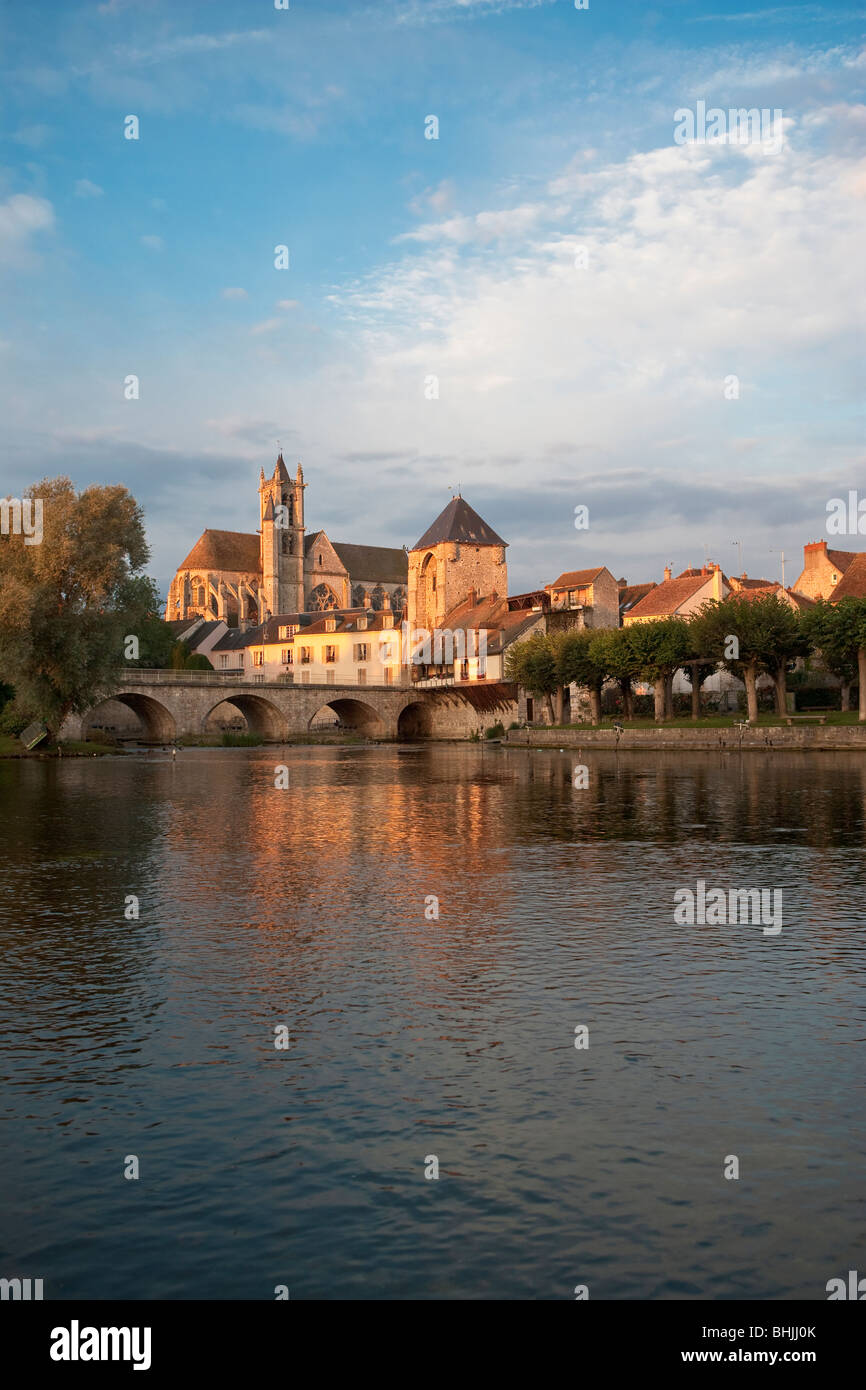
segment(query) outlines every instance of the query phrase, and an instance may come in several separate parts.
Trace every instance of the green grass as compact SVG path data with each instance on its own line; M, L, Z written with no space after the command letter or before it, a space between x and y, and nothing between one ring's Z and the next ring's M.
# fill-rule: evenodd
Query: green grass
M650 717L640 717L632 720L604 718L600 724L594 725L587 722L563 725L547 726L563 729L612 729L614 722L620 722L625 732L631 729L648 728L680 728L684 729L707 728L734 729L736 724L745 720L745 714L729 714L705 716L696 721L687 716L679 717L658 724ZM826 725L855 725L859 723L858 712L822 711L817 715L810 714L807 718L796 718L793 727L800 725L818 724L820 714L826 714ZM749 727L786 727L786 719L774 714L760 714L756 723Z
M64 741L59 745L44 741L28 752L17 736L0 735L0 758L62 757L99 756L121 752L116 745L109 745L96 742Z

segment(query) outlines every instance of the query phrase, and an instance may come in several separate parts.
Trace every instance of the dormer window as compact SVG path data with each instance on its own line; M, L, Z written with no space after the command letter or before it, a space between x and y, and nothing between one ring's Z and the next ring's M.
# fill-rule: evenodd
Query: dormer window
M329 632L334 632L336 629L336 619L332 618L327 618L325 621L325 630Z
M368 621L366 613L360 616L359 615L356 625L358 631L366 630Z

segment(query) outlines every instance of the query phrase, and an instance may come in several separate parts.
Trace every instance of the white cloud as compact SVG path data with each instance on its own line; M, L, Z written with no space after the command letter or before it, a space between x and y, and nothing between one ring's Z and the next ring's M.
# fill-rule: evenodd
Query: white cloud
M228 300L246 300L248 297L247 291L240 287L224 288L221 292L221 298Z
M76 197L81 198L97 198L103 196L104 190L98 185L85 178L76 181L74 191Z
M294 310L299 307L299 301L291 299L283 299L276 302L276 307L286 311Z
M252 336L264 335L270 333L283 326L283 321L279 318L271 318L262 321L251 327L250 332Z
M31 238L36 233L53 228L55 220L53 206L47 199L27 194L13 194L4 202L0 204L0 263L16 265L26 262Z
M141 235L140 240L141 244L150 250L161 251L165 248L163 238L157 235Z

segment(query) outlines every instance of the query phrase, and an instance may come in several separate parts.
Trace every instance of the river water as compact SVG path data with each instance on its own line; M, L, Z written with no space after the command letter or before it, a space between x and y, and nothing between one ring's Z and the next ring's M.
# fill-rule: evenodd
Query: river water
M160 756L0 763L3 1110L0 1276L44 1278L46 1298L272 1298L279 1284L294 1298L571 1298L582 1283L594 1299L824 1299L827 1280L863 1266L864 845L866 841L866 760L842 754L700 754L584 752L589 788L573 786L576 755L495 746L376 746L183 751L175 765ZM675 925L674 892L701 879L709 886L781 888L785 923L776 936L755 925ZM128 897L139 898L139 920L124 918ZM277 761L288 768L288 787L274 786ZM274 1047L279 1027L288 1028L289 1048Z

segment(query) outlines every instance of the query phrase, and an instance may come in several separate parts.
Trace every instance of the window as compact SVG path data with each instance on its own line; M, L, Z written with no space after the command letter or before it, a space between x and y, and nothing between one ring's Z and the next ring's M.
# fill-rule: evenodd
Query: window
M219 659L221 668L227 668L229 659L227 654L221 654Z
M360 668L357 673L358 685L366 685L367 681L367 672L366 668Z
M281 656L281 665L293 665L293 660L294 654L291 648L282 649Z
M253 663L254 667L260 667L264 665L264 654L263 650L253 650Z
M384 683L389 685L394 683L394 672L393 668L384 668Z
M335 685L335 671L326 671L326 683L330 685Z
M369 644L365 643L356 643L354 646L354 661L359 662L369 660Z
M303 671L300 675L300 680L302 684L310 684L310 671Z
M318 557L318 563L320 567L323 565L323 557L321 553L320 553Z
M309 664L312 659L312 648L308 646L300 646L300 660L301 664Z
M460 680L469 680L469 663L468 659L463 659L460 663Z
M293 636L297 630L297 625L281 625L279 628L279 636L280 640L287 640Z
M335 663L337 660L337 646L326 645L324 649L324 661L327 663Z

